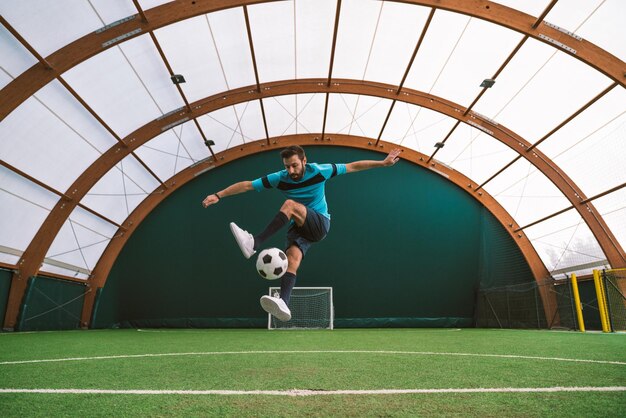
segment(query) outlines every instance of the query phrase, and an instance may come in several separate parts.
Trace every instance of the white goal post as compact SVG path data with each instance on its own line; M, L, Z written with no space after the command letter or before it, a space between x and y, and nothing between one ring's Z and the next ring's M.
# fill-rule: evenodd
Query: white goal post
M289 306L292 316L291 320L286 322L280 321L268 313L268 329L333 329L334 318L333 291L332 287L294 287L291 296ZM280 287L269 287L269 296L279 296L280 292Z

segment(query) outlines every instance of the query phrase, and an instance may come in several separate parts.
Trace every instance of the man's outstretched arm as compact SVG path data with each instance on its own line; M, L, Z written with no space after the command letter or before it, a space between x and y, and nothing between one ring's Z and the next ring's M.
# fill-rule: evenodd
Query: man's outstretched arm
M399 155L402 151L401 149L397 148L390 151L386 158L382 160L365 160L357 161L350 163L346 164L346 173L350 173L369 169L379 167L384 167L393 166L399 159Z
M229 186L220 191L207 196L202 203L205 208L209 206L218 202L222 198L242 193L249 191L254 190L253 186L251 181L242 181Z

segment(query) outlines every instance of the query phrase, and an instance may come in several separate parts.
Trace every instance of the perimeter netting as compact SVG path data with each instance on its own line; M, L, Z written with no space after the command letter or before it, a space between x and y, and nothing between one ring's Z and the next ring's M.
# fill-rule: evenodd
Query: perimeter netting
M541 284L534 282L479 290L476 308L476 327L503 328L557 328L576 329L577 325L574 307L574 300L569 279L557 282L549 280ZM550 306L547 313L544 308L543 295L550 294Z
M606 292L607 305L612 331L626 331L626 269L617 269L615 270L603 270L602 275Z
M333 329L334 311L332 293L332 287L295 287L292 292L289 305L292 316L291 320L286 322L280 321L268 314L268 329ZM269 296L278 296L280 289L279 287L269 287Z

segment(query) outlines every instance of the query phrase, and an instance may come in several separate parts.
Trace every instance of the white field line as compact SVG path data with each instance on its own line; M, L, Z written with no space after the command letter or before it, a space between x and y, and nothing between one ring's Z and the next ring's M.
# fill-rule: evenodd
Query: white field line
M497 358L552 361L601 364L622 365L626 365L626 362L618 361L550 357L499 354L464 353L444 352L393 351L377 350L379 351L368 350L303 350L281 351L268 351L235 351L213 352L160 353L146 354L138 354L103 356L80 357L8 361L0 362L0 365L8 365L38 363L78 361L101 360L137 358L162 357L193 356L243 355L272 354L278 354L282 355L291 354L368 354L401 355L442 356L456 356Z
M190 329L191 330L181 329L147 329L137 328L137 332L158 332L166 334L172 334L176 332L181 332L187 334L205 334L214 330L209 328L204 330ZM461 331L463 328L444 328L446 329L438 328L416 328L412 330L408 330L408 328L404 328L405 332L417 330L421 333L428 332L428 333L435 332L452 332ZM393 330L393 328L382 328L377 330L380 331ZM285 329L285 331L298 331L295 329ZM570 332L568 331L562 331L565 332Z
M543 393L566 392L621 392L626 391L626 386L610 386L608 387L550 387L528 388L459 388L437 389L389 389L367 390L312 390L302 389L280 390L162 390L119 390L97 389L12 389L0 389L0 394L5 393L13 394L18 393L68 394L103 394L126 395L258 395L291 396L343 395L379 395L412 394L469 393Z

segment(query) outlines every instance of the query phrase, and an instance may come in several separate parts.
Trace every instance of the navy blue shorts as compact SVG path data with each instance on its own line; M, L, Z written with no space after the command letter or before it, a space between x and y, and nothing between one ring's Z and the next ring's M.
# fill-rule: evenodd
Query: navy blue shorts
M306 207L307 213L304 224L299 228L295 223L290 226L287 232L287 242L286 249L294 245L298 247L304 256L311 245L316 242L320 241L325 238L330 228L330 220L324 216L312 209Z

